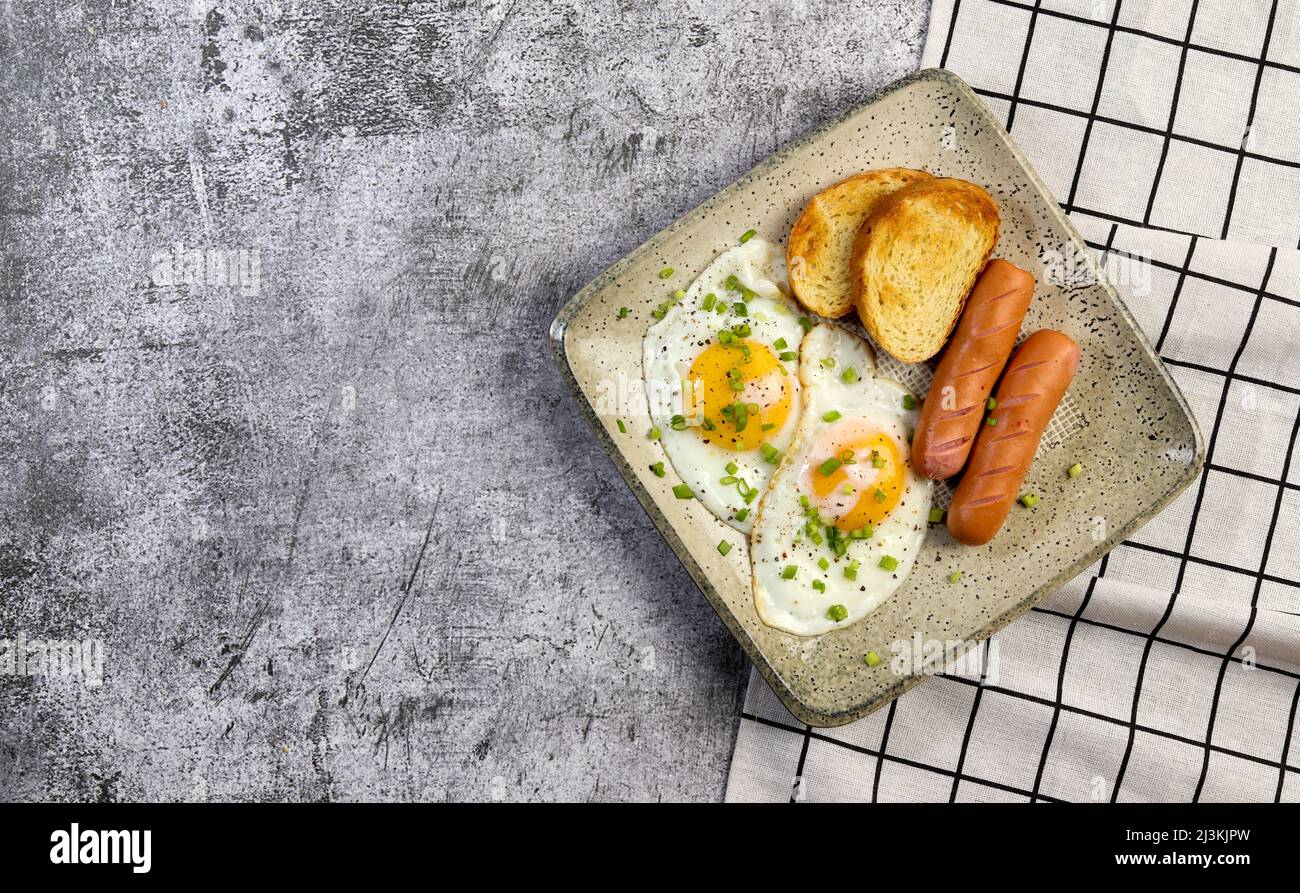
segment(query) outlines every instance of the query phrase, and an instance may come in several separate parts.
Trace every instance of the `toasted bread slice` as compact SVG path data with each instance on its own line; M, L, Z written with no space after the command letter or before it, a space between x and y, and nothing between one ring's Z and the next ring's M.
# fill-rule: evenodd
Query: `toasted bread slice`
M959 318L970 290L997 242L1000 220L997 205L983 188L960 179L929 178L912 184L879 201L855 237L851 267L854 301L863 324L878 346L902 362L913 363L929 359L940 351Z
M793 225L787 245L787 261L790 283L795 296L806 308L824 317L837 318L848 314L854 307L850 268L854 240L863 222L881 199L912 183L933 178L928 173L917 170L895 168L864 172L838 182L815 195Z

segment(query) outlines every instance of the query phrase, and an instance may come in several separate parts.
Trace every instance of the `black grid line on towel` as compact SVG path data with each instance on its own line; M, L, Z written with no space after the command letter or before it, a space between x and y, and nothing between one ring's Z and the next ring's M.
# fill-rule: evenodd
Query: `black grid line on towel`
M1245 147L1251 136L1258 107L1259 94L1266 68L1264 64L1271 42L1278 9L1278 0L1273 0L1266 27L1264 41L1253 87L1247 118L1246 129L1238 155L1227 202L1223 226L1220 238L1227 239L1245 157Z
M890 702L881 741L880 749L882 753L886 752L888 745L889 737L899 701L896 699ZM873 781L872 802L878 804L881 775L884 761L878 758Z
M1300 704L1300 682L1297 682L1290 706L1287 729L1284 739L1282 751L1284 755L1289 753L1296 720L1297 708ZM1279 779L1274 799L1274 803L1280 803L1285 783L1287 769L1279 771Z
M1193 0L1185 37L1181 45L1180 56L1167 125L1163 134L1163 141L1160 157L1152 184L1143 220L1143 226L1149 226L1167 159L1172 135L1175 127L1179 103L1189 50L1199 4L1199 0Z
M1111 21L1111 27L1107 35L1096 85L1090 110L1086 116L1087 121L1076 160L1075 169L1067 199L1062 207L1068 212L1072 207L1076 197L1082 171L1094 125L1097 120L1098 112L1104 89L1107 68L1111 55L1115 32L1122 6L1122 0L1115 0ZM1113 228L1110 239L1114 238Z
M1035 0L1030 16L1023 48L1012 96L1005 123L1005 127L1009 133L1013 129L1017 101L1022 89L1025 74L1031 50L1041 0Z

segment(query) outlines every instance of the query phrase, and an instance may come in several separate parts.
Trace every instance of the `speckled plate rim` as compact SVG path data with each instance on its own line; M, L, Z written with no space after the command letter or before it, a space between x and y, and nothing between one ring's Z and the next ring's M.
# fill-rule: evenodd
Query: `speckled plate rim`
M835 711L821 711L803 702L786 684L728 606L652 498L586 398L570 364L564 340L569 325L593 294L607 287L643 256L651 253L702 212L712 208L782 164L788 155L823 138L828 132L892 94L918 82L937 82L952 89L971 105L980 118L1005 145L1045 201L1053 218L1070 240L1154 366L1192 431L1196 452L1184 475L1161 497L1102 542L975 632L963 653L970 651L1087 569L1171 503L1199 476L1205 464L1205 439L1185 397L1117 291L1096 266L1083 239L1029 161L990 109L960 77L945 69L921 69L890 84L820 128L798 138L689 211L588 282L559 309L550 326L549 339L555 360L586 421L645 511L714 610L793 717L812 727L832 727L852 722L889 703L926 678L925 674L900 677L895 683L860 703Z

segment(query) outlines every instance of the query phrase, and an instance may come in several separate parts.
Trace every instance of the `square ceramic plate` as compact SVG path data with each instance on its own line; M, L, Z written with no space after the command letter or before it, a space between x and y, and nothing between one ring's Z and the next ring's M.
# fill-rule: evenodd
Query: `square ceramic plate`
M588 284L560 310L550 330L555 355L595 432L629 485L711 604L789 710L802 721L820 727L850 722L889 702L925 677L896 675L888 668L892 642L959 641L958 654L972 648L1095 562L1177 496L1198 474L1205 458L1203 440L1183 397L1115 291L1097 271L1081 238L996 118L961 80L944 70L924 70L896 82L833 124L798 140L674 223ZM783 246L794 219L815 192L857 171L898 165L963 178L983 185L1000 205L1003 229L995 253L1034 273L1039 285L1022 331L1047 327L1064 331L1081 344L1083 363L1040 448L1024 488L1042 497L1033 511L1017 506L999 535L987 547L969 548L953 542L942 525L932 525L914 569L896 593L859 623L813 638L795 637L762 624L753 605L746 539L714 518L697 500L676 500L671 487L681 481L671 470L660 480L648 468L666 456L649 438L642 380L642 341L654 309L678 282L683 286L748 228ZM928 364L904 366L879 353L881 375L897 378L922 395L932 372ZM1053 257L1078 258L1084 274L1056 286L1044 267ZM887 658L871 669L862 658L870 650ZM1079 460L1086 474L1070 480L1064 471ZM668 285L656 275L666 265L679 273ZM716 548L723 537L738 545L725 557ZM936 505L945 505L947 487L936 489ZM964 573L956 585L947 579L954 569Z

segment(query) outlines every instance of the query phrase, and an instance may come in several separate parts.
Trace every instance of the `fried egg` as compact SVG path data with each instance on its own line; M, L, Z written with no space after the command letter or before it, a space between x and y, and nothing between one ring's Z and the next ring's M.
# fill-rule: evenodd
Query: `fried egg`
M644 373L651 419L674 470L713 514L743 533L751 531L758 500L794 436L801 410L798 352L804 329L798 309L784 294L788 287L783 253L761 238L753 238L717 257L689 287L682 299L661 307L644 340Z
M916 474L910 466L910 437L919 416L916 402L898 382L876 377L873 353L861 338L836 326L819 325L803 339L800 355L804 408L793 444L777 470L760 505L751 539L754 596L759 617L768 625L801 636L817 635L858 621L888 598L904 581L922 545L928 520L932 483Z

